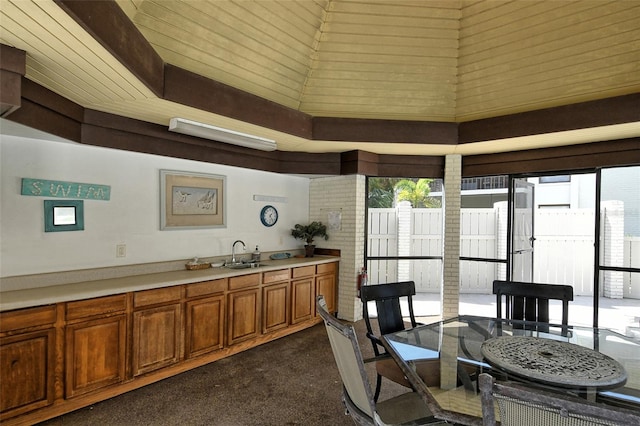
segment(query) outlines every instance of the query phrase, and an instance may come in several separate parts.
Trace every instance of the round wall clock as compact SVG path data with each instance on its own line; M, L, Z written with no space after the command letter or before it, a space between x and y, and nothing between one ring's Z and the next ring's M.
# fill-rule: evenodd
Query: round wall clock
M263 225L267 227L271 227L277 222L278 218L278 212L276 208L270 205L267 205L262 208L260 215L260 219Z

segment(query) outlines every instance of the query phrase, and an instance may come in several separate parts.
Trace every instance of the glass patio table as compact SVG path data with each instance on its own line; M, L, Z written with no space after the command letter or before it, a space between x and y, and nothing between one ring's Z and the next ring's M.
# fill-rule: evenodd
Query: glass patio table
M607 329L579 326L567 326L473 316L461 316L382 336L383 344L437 418L467 425L482 425L480 396L476 380L478 374L486 372L501 380L519 381L531 386L580 396L590 400L640 410L640 342Z

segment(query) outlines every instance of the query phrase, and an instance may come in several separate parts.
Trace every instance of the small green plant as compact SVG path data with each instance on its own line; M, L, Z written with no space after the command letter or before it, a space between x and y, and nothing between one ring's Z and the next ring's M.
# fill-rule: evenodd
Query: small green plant
M325 225L318 221L314 221L307 225L296 224L294 228L291 231L291 235L297 239L305 241L307 245L312 245L314 241L314 238L319 237L324 238L326 241L329 238L326 232L327 230Z

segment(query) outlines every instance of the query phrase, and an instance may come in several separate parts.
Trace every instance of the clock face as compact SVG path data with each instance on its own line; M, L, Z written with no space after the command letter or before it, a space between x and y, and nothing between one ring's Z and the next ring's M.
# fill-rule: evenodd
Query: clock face
M278 212L275 207L268 205L263 207L260 214L260 218L263 225L269 227L273 226L277 222L278 218Z

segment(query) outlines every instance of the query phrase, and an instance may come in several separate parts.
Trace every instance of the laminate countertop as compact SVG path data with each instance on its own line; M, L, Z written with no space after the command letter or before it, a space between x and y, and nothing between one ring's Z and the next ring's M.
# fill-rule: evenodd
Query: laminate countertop
M317 256L310 258L299 258L295 257L279 260L269 260L261 261L259 267L243 269L232 269L224 267L219 267L197 270L185 270L162 272L80 282L52 286L0 292L0 311L5 311L105 296L124 293L193 283L231 277L264 272L286 268L292 268L340 261L338 256Z

